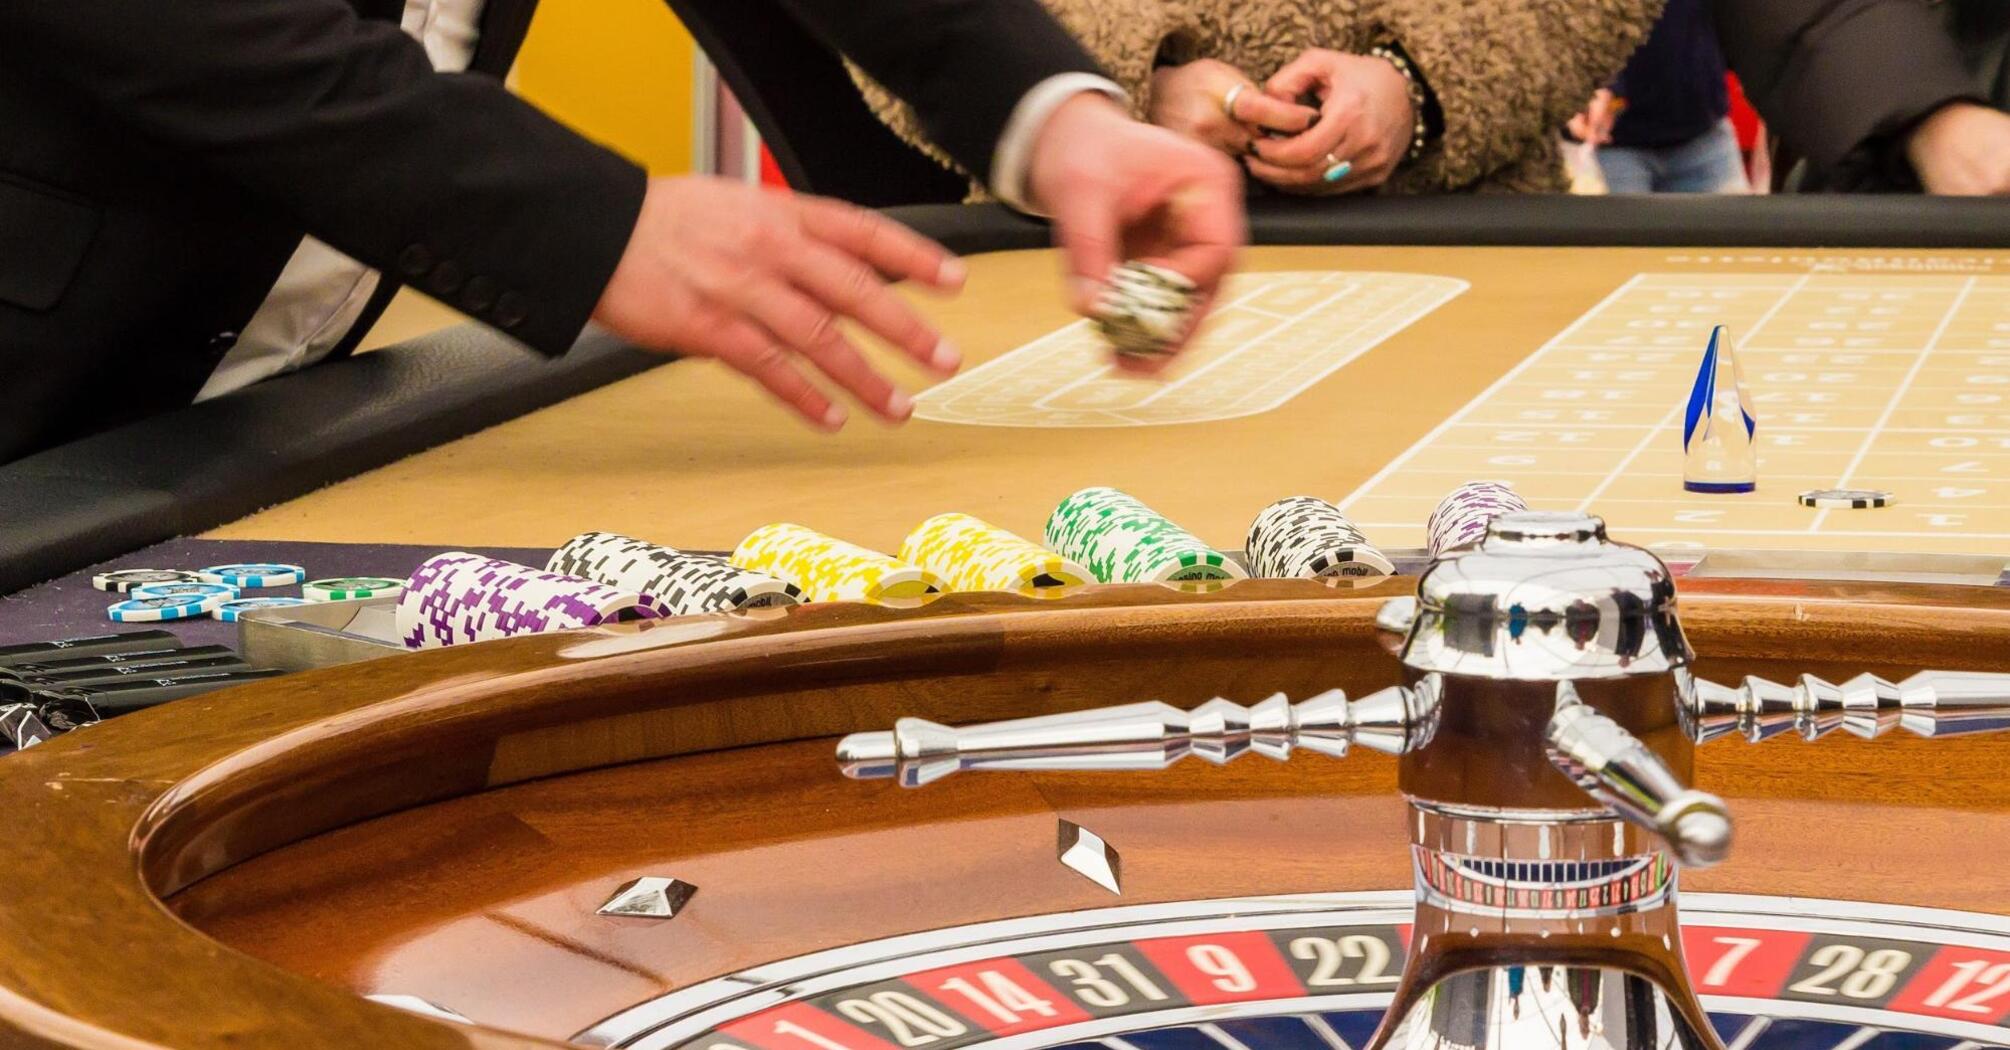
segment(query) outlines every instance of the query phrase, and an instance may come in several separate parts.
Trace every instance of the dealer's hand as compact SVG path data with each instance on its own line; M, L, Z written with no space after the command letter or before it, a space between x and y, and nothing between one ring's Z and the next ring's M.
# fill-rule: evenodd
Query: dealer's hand
M1389 62L1380 58L1312 48L1273 75L1265 85L1266 93L1280 99L1296 99L1311 94L1320 98L1320 119L1311 129L1290 138L1258 140L1255 155L1245 161L1251 176L1287 192L1313 194L1350 193L1379 186L1389 178L1410 148L1416 117L1406 78Z
M942 292L960 289L966 270L947 250L884 217L848 204L710 177L688 176L651 179L633 235L593 314L596 321L641 347L717 358L750 377L810 422L832 431L843 425L848 413L808 378L806 363L887 421L903 421L913 412L912 400L869 363L840 329L840 320L852 320L938 374L949 374L961 363L959 353L887 286L891 280L910 280Z
M1164 266L1194 280L1200 292L1194 319L1204 316L1246 237L1241 174L1229 158L1180 134L1135 120L1108 97L1086 92L1060 105L1041 128L1033 151L1027 184L1032 204L1051 216L1072 277L1072 301L1078 312L1089 312L1113 269L1124 260L1138 260ZM1120 366L1137 371L1155 371L1164 360L1141 361L1123 357Z
M1943 107L1920 123L1907 140L1907 154L1928 193L1946 195L2010 195L2010 114L1975 103L1955 103Z

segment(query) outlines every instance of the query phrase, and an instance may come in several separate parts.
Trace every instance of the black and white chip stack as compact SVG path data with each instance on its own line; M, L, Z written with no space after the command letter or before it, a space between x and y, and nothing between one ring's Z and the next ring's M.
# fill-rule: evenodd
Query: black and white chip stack
M1157 356L1165 354L1188 331L1197 299L1197 284L1177 272L1151 264L1133 261L1116 268L1093 310L1100 331L1119 355Z
M1298 496L1282 499L1261 510L1252 523L1246 539L1246 557L1253 576L1264 578L1306 578L1386 576L1393 572L1393 563L1368 541L1364 533L1333 504L1315 497Z
M1496 481L1473 481L1461 485L1443 499L1428 520L1426 527L1428 554L1435 560L1454 550L1477 542L1485 537L1488 526L1493 518L1502 514L1528 510L1528 505L1507 483Z
M795 585L760 572L736 568L723 558L689 553L618 534L598 531L577 535L555 551L547 565L547 570L601 583L641 595L640 610L652 616L661 617L730 612L746 609L794 605L802 601L802 591Z

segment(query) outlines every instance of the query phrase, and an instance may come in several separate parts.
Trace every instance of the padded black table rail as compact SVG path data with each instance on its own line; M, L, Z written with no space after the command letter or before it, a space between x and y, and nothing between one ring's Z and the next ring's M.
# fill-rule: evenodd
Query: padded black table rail
M2010 246L2010 201L1988 198L1839 195L1732 196L1666 194L1629 196L1475 195L1425 197L1259 198L1250 201L1250 236L1255 244L1676 247L1999 248ZM1047 247L1053 242L1048 226L997 205L919 205L888 209L888 213L961 254Z
M255 385L230 395L146 419L0 466L0 593L10 592L151 544L202 530L660 364L667 358L629 348L608 335L589 335L562 359L549 360L472 323Z

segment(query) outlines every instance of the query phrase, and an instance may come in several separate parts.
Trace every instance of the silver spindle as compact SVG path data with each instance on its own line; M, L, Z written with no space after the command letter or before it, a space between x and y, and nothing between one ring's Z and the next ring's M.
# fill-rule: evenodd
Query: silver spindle
M845 775L858 779L896 777L906 786L920 786L961 770L1151 770L1164 768L1192 753L1220 765L1251 751L1282 761L1298 748L1342 758L1353 744L1398 755L1427 743L1439 694L1436 676L1427 676L1414 687L1391 687L1352 701L1341 690L1330 690L1295 704L1279 693L1249 707L1216 697L1188 712L1158 701L953 728L916 718L900 718L892 731L849 734L838 743L837 756Z
M1898 725L1920 736L1950 736L2010 729L2010 674L1971 672L1922 671L1895 684L1872 674L1859 675L1837 685L1807 674L1790 686L1749 675L1735 688L1692 677L1685 670L1677 673L1678 696L1691 736L1699 743L1735 732L1756 743L1791 729L1807 740L1819 739L1839 727L1857 736L1874 739Z

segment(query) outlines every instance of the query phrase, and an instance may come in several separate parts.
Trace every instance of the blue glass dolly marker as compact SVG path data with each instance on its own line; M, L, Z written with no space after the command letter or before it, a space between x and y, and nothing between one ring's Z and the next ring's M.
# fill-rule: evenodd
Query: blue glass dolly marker
M1731 339L1724 325L1713 329L1685 409L1683 434L1684 448L1684 489L1700 493L1748 493L1756 490L1756 426Z

